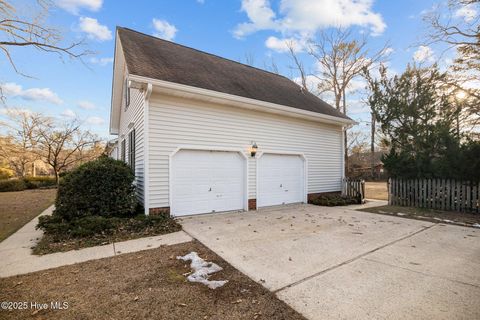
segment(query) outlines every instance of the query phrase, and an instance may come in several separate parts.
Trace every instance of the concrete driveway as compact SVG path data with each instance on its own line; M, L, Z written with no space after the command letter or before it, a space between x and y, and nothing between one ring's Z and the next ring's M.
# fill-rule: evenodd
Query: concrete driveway
M180 219L185 231L221 256L235 267L270 290L276 292L277 296L310 319L480 319L480 229L444 225L367 213L345 208L332 208L303 205L241 213L231 213L197 216Z

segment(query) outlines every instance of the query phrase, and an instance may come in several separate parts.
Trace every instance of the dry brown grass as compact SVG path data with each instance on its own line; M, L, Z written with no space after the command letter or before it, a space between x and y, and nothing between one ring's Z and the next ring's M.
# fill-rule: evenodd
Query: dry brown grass
M0 282L0 301L34 301L47 304L53 301L68 302L69 307L65 310L46 310L38 311L31 309L20 311L0 311L0 317L6 319L160 319L168 320L179 319L220 319L224 320L241 319L305 319L273 294L235 269L211 251L196 241L172 246L168 246L141 252L123 255L4 279ZM229 280L223 287L212 290L201 284L187 282L185 274L191 271L188 263L177 260L176 256L186 254L194 250L204 259L215 262L225 269L212 276L212 280Z
M366 197L367 199L388 200L388 197L387 182L366 182L365 185L365 189Z
M14 192L0 192L0 242L12 234L34 218L47 208L54 203L57 189L37 189Z
M443 223L456 225L469 226L476 224L480 224L480 215L472 213L457 212L451 211L445 211L423 208L395 206L386 205L388 206L384 206L361 209L360 211L362 211L380 214L400 216L400 217L428 221L436 223Z

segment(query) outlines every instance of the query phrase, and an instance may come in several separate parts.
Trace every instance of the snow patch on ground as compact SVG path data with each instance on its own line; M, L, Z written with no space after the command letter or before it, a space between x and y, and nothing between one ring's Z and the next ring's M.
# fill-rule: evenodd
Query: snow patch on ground
M434 217L433 219L435 220L444 222L449 223L455 223L455 221L450 220L446 219L442 219Z
M211 289L215 289L224 285L229 280L220 281L212 280L208 280L210 275L219 271L223 270L223 268L212 262L208 262L199 257L196 252L191 252L184 256L177 256L177 259L185 261L191 261L190 267L191 267L193 271L187 278L190 282L196 282L201 283L207 286Z
M476 223L472 225L472 227L479 228L480 228L480 224L478 223Z

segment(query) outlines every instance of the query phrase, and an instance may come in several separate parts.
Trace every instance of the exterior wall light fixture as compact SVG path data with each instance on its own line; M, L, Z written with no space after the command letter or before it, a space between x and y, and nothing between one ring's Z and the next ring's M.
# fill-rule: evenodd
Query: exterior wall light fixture
M257 152L258 147L256 143L257 142L252 142L252 144L250 148L250 154L252 158L254 158Z

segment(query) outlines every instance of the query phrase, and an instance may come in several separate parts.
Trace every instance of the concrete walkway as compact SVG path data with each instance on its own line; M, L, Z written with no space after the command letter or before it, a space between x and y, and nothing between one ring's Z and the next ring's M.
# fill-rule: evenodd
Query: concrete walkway
M106 245L39 256L31 255L31 249L43 235L43 231L34 229L38 222L38 217L36 217L8 238L0 243L0 277L5 277L33 272L86 261L115 256L115 255L157 248L163 245L170 245L192 241L191 237L182 231L163 235L113 243ZM53 205L40 215L44 215L51 214L53 210Z

